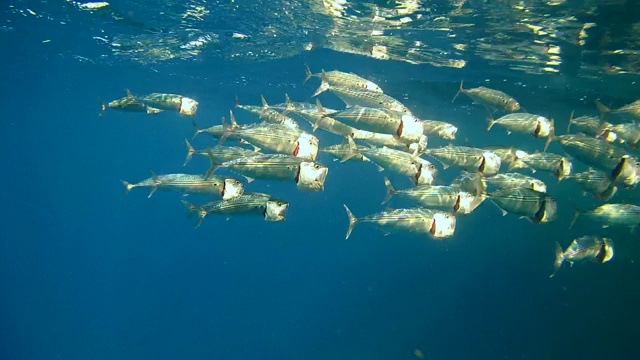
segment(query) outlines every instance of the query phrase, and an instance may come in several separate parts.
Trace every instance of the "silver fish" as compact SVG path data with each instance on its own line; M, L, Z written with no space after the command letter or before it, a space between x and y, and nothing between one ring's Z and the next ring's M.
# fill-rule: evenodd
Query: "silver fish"
M521 168L520 163L526 164L525 168L530 168L533 173L537 171L543 171L551 173L560 180L572 173L573 166L570 160L565 157L553 153L543 152L537 152L530 154L524 153L517 154L518 158L514 163L513 168Z
M529 189L521 188L505 188L489 194L486 196L502 210L503 216L509 213L519 215L526 218L533 223L545 223L555 220L557 212L557 203L552 197L546 194Z
M593 222L602 224L603 227L628 227L633 231L640 223L640 206L629 204L605 204L590 210L575 210L573 219L570 224L571 229L579 217L585 217Z
M532 135L536 138L546 138L547 140L544 149L546 151L554 134L554 122L542 116L526 113L511 113L494 120L490 117L489 126L488 124L487 131L489 131L495 125L503 126L509 132L507 133L516 132Z
M345 137L348 136L353 136L357 130L356 129L341 122L331 117L331 115L337 112L336 110L331 110L328 112L322 105L318 99L316 99L316 106L317 110L316 112L306 111L297 112L312 125L314 131L319 128L328 132Z
M612 110L605 106L603 104L596 100L595 104L600 112L603 119L607 119L611 122L615 123L634 122L640 122L640 100L637 100L629 104L623 106L617 109Z
M262 106L258 106L244 105L239 104L236 96L235 108L238 108L249 112L255 115L260 119L268 123L280 124L285 126L293 130L299 130L299 126L295 120L270 107L267 102L263 95L261 96Z
M498 146L490 146L483 149L491 151L497 155L500 159L502 164L506 164L509 171L517 169L523 169L528 168L528 165L524 162L520 160L529 155L525 152L512 147L507 148Z
M379 148L372 147L365 149L357 149L351 138L348 138L350 149L350 155L356 155L361 154L385 170L396 172L409 177L415 185L428 185L433 184L438 171L430 162L417 156L416 154L411 154L398 150L385 147Z
M328 154L339 160L347 158L351 151L350 147L348 143L343 143L341 144L333 145L319 149L319 152ZM362 155L361 150L366 150L368 147L361 146L357 146L356 149L357 154L347 159L351 161L368 162L372 161L365 157L367 156Z
M392 197L396 196L408 199L414 202L421 207L442 209L443 210L458 214L469 214L485 200L481 190L474 194L464 191L459 187L454 185L450 186L424 185L413 188L402 190L395 190L390 181L385 176L384 180L387 190L387 194L382 204L388 202Z
M195 150L192 146L189 141L185 139L185 141L187 148L187 155L183 166L186 166L193 156L195 154L204 156L215 164L219 164L239 158L259 154L255 151L240 147L216 146L218 147L201 150Z
M424 135L431 136L435 136L447 140L455 140L458 129L457 127L449 123L441 121L431 120L422 120L421 122L422 124Z
M360 218L355 217L348 207L344 205L349 221L349 225L345 239L348 239L356 224L361 223L367 223L372 224L385 232L397 230L418 233L424 233L435 239L445 239L454 235L456 224L456 217L449 213L421 208L416 208L398 209L385 211Z
M567 129L567 133L570 133L572 127L577 130L578 133L582 133L593 137L602 135L603 129L608 129L613 125L596 117L588 116L583 116L574 118L574 112L572 111ZM607 142L614 142L617 137L615 133L611 132L604 137Z
M381 108L408 114L411 113L406 106L396 99L383 93L362 89L339 86L334 86L327 83L324 85L325 81L323 78L323 86L340 98L348 107L359 105L359 106L375 108Z
M550 277L554 277L557 272L565 261L566 261L573 265L573 263L587 260L592 262L603 263L610 261L614 255L614 244L612 240L607 238L603 238L598 236L584 236L573 240L571 244L563 251L559 243L556 241L555 250L554 270Z
M233 135L244 140L258 148L268 149L274 152L290 155L301 158L315 161L318 150L318 139L309 133L293 129L281 124L266 123L262 123L241 127L234 125L235 121L232 121L232 126L226 132L221 142L229 136Z
M133 96L129 90L127 90L127 96L119 99L114 100L108 103L101 102L101 115L108 109L112 109L127 112L143 112L151 115L160 113L164 111L164 110L159 109L148 106L144 103Z
M546 184L542 181L533 177L525 175L518 173L504 173L502 174L498 174L485 180L489 184L494 185L500 188L525 188L537 191L538 192L545 193L547 192L547 188Z
M362 130L356 130L353 135L353 139L363 141L372 145L381 147L384 146L400 149L410 152L416 152L420 154L424 152L427 146L428 142L427 136L423 136L416 142L406 142L396 136L388 134L383 134Z
M374 108L355 105L344 110L332 113L329 117L349 126L357 129L379 133L394 135L406 142L418 142L423 135L424 130L421 121L410 114L390 110L381 108Z
M484 87L480 87L471 89L463 89L463 82L461 82L459 89L454 98L453 101L462 93L470 97L473 101L482 105L489 109L498 110L502 110L508 112L515 112L521 109L520 104L512 97L501 91L496 90Z
M275 222L284 221L289 205L286 201L280 200L272 197L271 195L259 193L247 193L240 196L229 200L221 201L214 201L198 207L185 201L181 201L189 209L190 213L197 212L198 216L198 221L195 228L200 226L204 218L209 214L213 214L229 216L236 215L262 215L267 222Z
M299 190L306 191L322 191L324 188L324 183L329 169L324 165L287 155L279 154L257 154L252 156L239 158L228 162L223 163L209 170L206 176L208 176L220 168L227 168L236 173L245 177L248 182L252 182L255 178L261 179L272 180L295 181Z
M149 107L163 110L176 111L181 115L186 116L194 116L198 108L198 103L196 100L176 94L153 93L141 96L135 96L136 99Z
M446 169L449 166L456 166L468 172L479 172L486 176L492 176L498 173L501 165L501 160L496 154L491 151L463 146L448 146L440 148L432 149L427 149L425 153L439 160Z
M237 179L219 176L207 177L201 175L181 174L173 174L157 175L152 172L152 177L134 184L124 181L122 181L127 193L133 189L139 187L148 187L152 188L148 196L150 197L159 189L165 189L178 191L187 194L205 194L218 196L224 200L228 200L242 195L244 191L244 185Z
M332 71L326 72L323 70L318 74L313 74L307 65L305 63L305 68L306 76L304 82L305 83L312 77L320 78L322 82L319 88L314 92L313 96L316 96L328 89L327 85L361 89L379 93L383 93L382 89L376 84L355 74L338 71Z
M587 171L568 176L565 178L576 181L585 191L591 193L597 200L608 201L614 196L617 191L617 187L613 183L608 175L600 171L591 169Z

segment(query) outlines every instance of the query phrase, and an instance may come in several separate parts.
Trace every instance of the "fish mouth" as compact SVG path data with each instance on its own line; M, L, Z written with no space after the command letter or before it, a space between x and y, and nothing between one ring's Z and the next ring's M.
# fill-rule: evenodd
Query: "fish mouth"
M435 237L436 233L437 233L436 220L434 219L433 218L431 226L429 230L430 234Z
M403 122L401 119L400 124L396 132L396 133L398 137L402 137L402 135L404 127L404 120Z
M293 156L296 157L298 156L300 149L300 145L299 141L295 143L297 144L296 145L292 153Z
M418 184L422 174L422 163L418 164L418 168L415 175L415 180L416 184Z
M540 134L541 128L542 128L541 123L540 121L536 121L536 127L534 131L534 137L538 138Z
M484 156L482 156L482 160L480 166L478 168L479 172L484 172L486 167L486 157Z

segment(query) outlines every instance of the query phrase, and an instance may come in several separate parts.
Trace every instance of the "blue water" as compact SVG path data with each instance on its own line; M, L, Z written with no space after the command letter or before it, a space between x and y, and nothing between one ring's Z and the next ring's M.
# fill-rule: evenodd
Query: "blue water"
M379 83L386 92L404 101L420 117L450 121L460 128L457 142L481 146L514 143L533 150L542 148L542 142L500 131L485 132L485 112L464 97L450 103L461 78L476 86L489 85L509 91L528 108L556 118L563 128L572 109L595 113L591 103L516 85L528 78L485 78L481 72L392 63L322 50L270 62L237 62L212 59L144 66L132 62L90 63L61 52L75 48L72 35L64 46L65 31L35 22L28 32L0 32L3 51L0 58L2 117L0 124L0 149L2 225L0 229L0 359L415 359L416 348L428 359L521 359L634 358L640 299L637 232L602 230L584 224L568 231L573 203L594 203L567 184L556 184L550 175L540 174L561 204L559 219L550 225L535 225L511 215L505 217L488 201L468 217L459 218L456 236L441 243L419 235L395 234L387 236L367 225L358 225L349 241L344 240L348 222L342 206L345 202L358 217L379 211L386 191L380 173L369 164L335 162L322 155L319 160L330 167L324 193L298 193L292 184L257 181L246 186L250 191L267 192L291 202L286 222L273 224L256 217L235 218L207 217L198 230L179 201L180 194L160 191L150 198L139 188L124 196L120 180L137 181L155 173L204 172L208 162L197 157L184 169L185 140L194 134L190 120L168 112L156 116L110 111L98 118L100 100L120 98L128 87L135 93L168 92L193 97L201 103L195 119L200 126L217 124L232 108L235 94L244 104L258 104L261 93L271 103L283 102L285 91L294 101L309 101L318 80L303 86L304 62L311 67L355 72ZM616 256L609 264L577 264L550 280L556 239L564 245L591 230L612 236L616 242ZM339 107L341 102L328 93L320 96L326 107ZM196 149L216 144L203 135L193 142ZM341 142L339 138L320 133L321 146ZM390 174L397 188L409 187L408 179ZM455 170L440 170L443 184L458 174ZM248 114L236 114L241 124L254 121ZM4 13L21 30L19 15ZM448 144L433 138L433 147ZM557 143L550 150L562 153Z

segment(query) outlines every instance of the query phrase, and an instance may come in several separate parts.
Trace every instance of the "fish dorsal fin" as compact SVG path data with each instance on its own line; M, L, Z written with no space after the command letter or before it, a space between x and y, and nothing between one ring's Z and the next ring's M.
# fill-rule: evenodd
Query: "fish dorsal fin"
M230 117L231 129L237 129L239 127L237 123L234 115L232 110L230 110Z
M261 100L263 109L268 109L269 107L269 105L263 95L261 95Z
M240 105L239 100L237 95L236 93L234 100L234 108L238 108Z
M127 88L126 90L127 98L132 98L134 97L131 92L130 89Z

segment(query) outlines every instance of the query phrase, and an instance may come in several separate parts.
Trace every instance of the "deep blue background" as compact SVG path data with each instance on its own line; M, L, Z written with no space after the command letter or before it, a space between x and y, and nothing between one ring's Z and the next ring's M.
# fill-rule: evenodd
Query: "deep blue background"
M589 102L577 103L540 89L516 85L528 79L486 78L472 68L464 72L384 62L320 50L289 59L262 63L223 62L213 59L148 67L132 64L95 64L58 52L74 45L42 44L43 38L57 38L44 27L26 32L3 32L1 66L0 179L2 218L0 229L0 359L411 359L418 348L430 359L563 358L633 358L638 322L638 233L590 228L583 222L567 231L573 204L596 204L568 183L557 185L549 175L540 174L560 203L560 217L554 224L534 225L511 215L505 217L488 201L470 216L459 219L456 236L442 243L417 235L396 234L384 237L378 230L359 224L348 242L343 239L348 223L341 204L346 203L358 217L381 210L385 191L382 176L371 164L342 163L320 156L330 169L324 193L297 193L293 184L258 182L246 186L251 191L264 191L289 200L291 206L285 223L269 224L256 217L226 219L212 216L197 230L175 193L158 192L148 200L146 191L137 189L125 197L120 180L139 181L151 173L205 172L206 160L196 158L184 169L184 140L194 133L189 120L170 112L154 116L109 111L99 119L99 98L109 100L123 96L127 87L135 93L168 92L194 97L201 103L195 120L202 126L217 124L233 105L234 94L246 104L258 104L261 93L272 103L283 101L285 91L295 100L309 100L317 79L302 87L305 61L314 71L321 68L354 71L379 83L387 93L404 101L419 117L446 120L460 126L458 144L487 145L514 144L529 150L541 149L543 143L495 129L487 135L483 110L464 97L450 103L462 77L472 86L485 84L511 92L528 110L556 118L562 130L572 109L594 113ZM592 233L610 234L617 244L615 260L605 265L579 264L550 280L555 240L566 246L574 237ZM327 107L341 106L335 97L329 94L320 96ZM441 184L449 181L458 173L453 168L440 173ZM405 178L389 175L397 188L410 186ZM321 146L341 141L320 132ZM197 148L215 144L204 136L193 141ZM249 115L238 113L238 122L254 121ZM432 147L448 144L434 139ZM562 151L553 143L551 151Z

